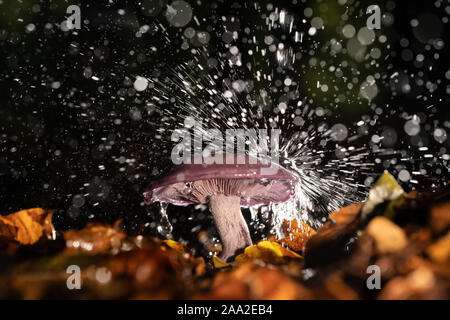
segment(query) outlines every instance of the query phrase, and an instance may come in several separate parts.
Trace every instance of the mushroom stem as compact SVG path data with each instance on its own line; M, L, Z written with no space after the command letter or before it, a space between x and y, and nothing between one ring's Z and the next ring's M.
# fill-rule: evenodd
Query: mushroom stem
M220 194L210 196L209 204L209 208L212 215L221 240L223 249L219 257L221 260L226 261L234 255L235 255L237 250L243 249L247 246L252 245L252 241L250 235L248 227L242 215L240 208L240 197L236 196L228 196Z

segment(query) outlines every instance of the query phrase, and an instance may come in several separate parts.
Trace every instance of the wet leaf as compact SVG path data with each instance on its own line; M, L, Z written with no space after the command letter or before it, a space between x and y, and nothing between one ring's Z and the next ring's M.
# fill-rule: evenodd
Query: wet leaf
M14 240L24 245L30 245L36 243L44 234L48 238L54 238L55 232L51 221L52 217L52 212L39 208L33 208L31 209L22 210L5 216L0 216L0 236L1 236L9 240Z
M288 247L293 250L298 251L302 251L304 245L309 238L316 233L306 222L300 220L300 226L297 220L287 221L289 220L283 220L282 230L285 235L287 235L283 238L275 241L278 242Z
M305 262L307 266L327 265L340 259L349 253L349 243L356 235L361 222L360 215L360 210L361 204L348 206L330 215L335 219L335 223L327 222L305 243L304 248Z
M179 242L172 240L163 240L164 243L171 248L176 250L181 253L190 253L190 251L188 247L183 244Z
M66 253L83 252L93 254L102 253L106 253L110 250L119 248L126 237L126 234L119 229L120 220L113 226L103 223L88 223L82 230L69 230L64 233L64 238L66 241Z
M392 218L395 212L394 209L404 201L405 195L403 190L393 177L386 170L370 190L367 200L362 204L355 204L344 208L330 215L330 216L336 223L327 222L318 230L316 234L309 239L305 245L305 260L307 266L324 265L337 261L351 254L351 251L359 230L377 214L381 213L377 211L379 205L386 204L382 209L381 214L387 217Z

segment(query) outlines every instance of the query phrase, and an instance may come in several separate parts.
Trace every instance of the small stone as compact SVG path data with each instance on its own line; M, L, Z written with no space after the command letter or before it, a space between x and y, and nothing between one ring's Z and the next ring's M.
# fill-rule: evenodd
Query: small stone
M375 217L369 224L366 230L368 234L374 238L377 252L381 254L398 252L403 249L407 246L407 239L405 234L403 230L398 226L394 223L388 219L384 217Z
M428 247L427 252L428 256L434 261L440 263L444 263L450 261L450 231L447 235L441 238L436 242Z
M450 202L446 202L434 206L431 208L430 223L432 229L435 233L439 233L446 229L450 224Z

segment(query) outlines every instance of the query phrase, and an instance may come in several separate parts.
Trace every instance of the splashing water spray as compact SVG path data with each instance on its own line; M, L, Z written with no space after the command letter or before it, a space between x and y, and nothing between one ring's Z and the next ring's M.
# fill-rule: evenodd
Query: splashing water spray
M279 148L279 166L287 176L280 180L287 183L289 196L281 200L269 191L262 188L264 177L249 179L243 184L234 166L224 167L216 164L195 169L197 173L203 170L216 170L214 174L191 177L193 167L183 165L174 171L188 170L177 176L172 174L154 182L144 196L147 203L162 202L161 212L163 223L170 225L166 212L167 203L182 205L194 203L208 203L224 247L222 257L227 260L239 249L252 243L239 209L240 206L249 207L252 219L257 220L261 212L270 212L272 220L272 232L279 238L284 236L281 227L284 221L301 220L318 229L326 220L328 214L347 204L361 201L377 175L376 165L382 163L385 169L391 165L411 158L405 151L378 147L381 137L373 134L371 141L360 141L369 135L370 127L377 123L378 116L365 116L352 128L341 123L330 125L325 119L331 115L326 108L318 107L314 108L310 99L300 96L298 87L293 78L288 76L282 81L275 79L276 72L261 72L262 68L254 58L256 54L270 66L271 61L275 62L273 69L285 68L292 71L299 51L285 43L279 42L276 46L274 35L266 34L263 41L269 50L259 45L255 37L251 38L255 48L248 50L248 55L254 63L244 63L238 47L230 45L224 59L211 58L202 49L192 49L193 60L179 65L174 69L167 67L168 76L164 78L139 78L138 85L144 81L150 97L147 104L162 115L159 131L160 140L173 144L167 128L197 129L199 134L193 134L194 150L202 147L201 136L209 136L211 128L223 132L229 129L255 130L280 128L281 132ZM278 30L293 37L294 45L304 45L308 41L312 41L311 48L316 48L316 43L311 40L323 27L323 21L319 18L313 18L307 34L296 29L293 16L284 10L273 9L266 19L267 32ZM271 93L261 88L258 95L251 95L252 81L242 79L239 71L242 67L252 73L255 81L280 82L290 89L288 99L281 99L273 109L275 114L268 116L268 108L273 107ZM378 92L373 77L362 83L358 98L365 99L370 104ZM340 50L341 44L333 39L323 47L336 51ZM313 84L325 95L330 89L328 85L319 81ZM336 75L342 73L341 69L332 66L328 69ZM348 54L355 59L359 59L350 45ZM246 157L258 156L260 150L256 150L255 154L248 150ZM317 59L311 57L310 66L314 65ZM216 197L223 193L227 198ZM267 185L276 184L272 179ZM344 28L343 32L345 37L348 30ZM224 80L224 73L230 76ZM385 137L391 133L385 130ZM168 104L174 108L164 108ZM227 213L233 220L226 218ZM206 130L199 123L205 124ZM364 184L359 183L365 178Z

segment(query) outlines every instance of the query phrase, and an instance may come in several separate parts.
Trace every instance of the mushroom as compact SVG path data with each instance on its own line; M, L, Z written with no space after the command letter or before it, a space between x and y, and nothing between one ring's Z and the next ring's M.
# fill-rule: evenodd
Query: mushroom
M241 249L252 244L248 227L242 215L240 208L272 203L279 203L287 201L295 193L295 185L299 180L293 173L267 159L265 164L253 157L246 155L244 164L225 164L218 164L203 157L203 164L183 164L175 166L169 173L151 184L150 188L143 194L146 205L155 202L164 202L182 206L192 204L208 204L216 227L219 234L223 249L219 257L226 262ZM269 173L261 169L269 167L276 169Z

